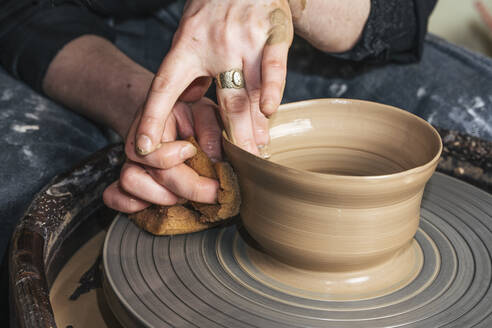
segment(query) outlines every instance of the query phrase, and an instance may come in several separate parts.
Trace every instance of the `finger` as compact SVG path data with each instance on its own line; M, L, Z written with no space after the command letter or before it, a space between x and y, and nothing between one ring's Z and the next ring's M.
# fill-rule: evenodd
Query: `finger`
M191 111L190 105L182 102L178 102L175 106L173 113L175 118L179 137L182 139L185 139L191 136L194 136L194 128L193 117Z
M126 162L121 170L120 179L120 187L127 193L135 197L147 202L160 205L175 205L178 199L174 194L154 180L142 166L130 162Z
M250 104L248 94L245 88L238 89L230 88L221 88L217 85L217 96L219 103L219 109L223 123L233 143L245 150L254 154L258 154L258 150L256 144L253 131L253 126L250 111Z
M151 169L147 170L154 180L176 195L192 201L203 203L216 203L218 188L219 186L217 181L209 178L199 176L194 170L184 164L181 164L170 169L165 170Z
M196 77L202 75L197 72L198 63L196 57L188 51L180 50L180 48L173 48L163 61L150 87L139 124L137 128L135 143L137 153L141 155L146 155L154 151L161 140L164 130L165 123L176 101L181 94Z
M260 109L261 87L261 56L260 56L252 60L246 60L244 67L244 76L250 103L250 111L253 127L253 131L256 144L259 148L263 147L269 143L269 123L267 119Z
M285 44L279 44L275 45L266 45L263 52L262 67L262 82L260 106L261 106L261 112L268 117L269 116L276 112L281 102L285 83L287 68L286 69L287 61L288 46Z
M115 210L126 213L132 213L140 211L150 206L151 204L147 202L138 199L130 195L120 188L119 183L119 179L105 189L103 196L103 201L106 206Z
M169 115L165 123L165 128L163 134L161 138L161 143L164 142L168 142L176 140L177 134L177 130L176 117L174 114L174 109L177 107L175 106L172 113ZM159 143L156 147L156 148L160 147ZM141 155L140 155L142 157L146 157Z
M181 95L179 98L181 101L188 102L194 102L200 100L205 94L208 90L212 82L212 77L203 76L196 79L191 83Z
M202 149L213 162L219 161L222 159L221 150L221 129L219 126L216 115L217 105L208 99L204 98L204 99L192 105L192 109L193 119L195 123L195 128L199 144Z
M261 79L262 80L261 101L261 110L267 117L273 114L277 109L281 102L283 92L285 83L287 68L287 60L289 47L292 41L292 25L286 13L282 9L278 9L269 14L272 25L263 51Z
M135 133L136 123L134 122L129 132L125 146L125 153L128 159L135 162L157 168L166 169L182 163L187 159L195 155L197 151L195 147L191 143L184 141L168 141L161 142L157 148L157 150L151 153L146 156L142 156L136 153L134 144L135 140ZM163 136L162 140L174 140L176 131L174 127L171 126L175 119L173 115L171 115L169 120L170 124L164 134L171 134L167 136Z

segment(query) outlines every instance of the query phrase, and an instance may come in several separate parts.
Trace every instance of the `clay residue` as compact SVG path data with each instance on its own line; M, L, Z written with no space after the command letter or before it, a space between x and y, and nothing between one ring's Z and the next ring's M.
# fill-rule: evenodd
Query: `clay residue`
M301 6L301 10L304 11L306 7L307 1L308 0L301 0L299 1Z
M303 11L306 9L307 1L308 0L288 0L289 4L291 7L296 5L298 4L302 12Z
M269 45L277 44L282 42L286 42L288 39L288 31L289 19L286 13L280 8L275 8L269 15L271 27L268 33L269 36L266 43Z

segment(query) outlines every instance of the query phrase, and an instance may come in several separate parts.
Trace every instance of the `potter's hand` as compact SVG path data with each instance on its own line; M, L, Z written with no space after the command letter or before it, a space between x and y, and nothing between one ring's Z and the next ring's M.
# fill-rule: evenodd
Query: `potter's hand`
M353 0L349 1L343 0L289 0L291 10L296 34L301 36L317 48L323 51L333 53L338 53L350 51L359 39L364 28L370 11L371 4L371 0Z
M222 120L237 145L253 153L258 153L257 145L265 145L269 141L267 116L275 112L281 100L286 73L286 66L288 49L292 41L293 33L290 10L286 0L188 0L180 25L174 37L172 48L164 59L153 81L137 128L135 143L137 151L143 156L155 151L165 130L165 123L177 98L190 92L189 85L199 77L207 77L209 82L220 73L236 69L244 73L245 88L217 88ZM201 86L195 87L194 92L200 95L204 93L209 84L205 83Z
M182 139L192 136L196 136L201 147L209 157L215 160L221 160L221 132L215 114L216 106L211 100L204 98L190 106L182 102L177 102L167 119L165 130L159 142L160 146L152 153L146 156L141 156L135 153L134 141L137 124L141 115L141 111L138 112L128 134L125 149L127 160L120 173L120 179L109 186L103 194L104 203L109 207L122 212L130 213L139 211L153 204L164 205L174 205L182 198L204 203L215 203L218 189L218 181L199 176L196 172L182 162L195 155L196 149L187 141L175 141L178 135Z

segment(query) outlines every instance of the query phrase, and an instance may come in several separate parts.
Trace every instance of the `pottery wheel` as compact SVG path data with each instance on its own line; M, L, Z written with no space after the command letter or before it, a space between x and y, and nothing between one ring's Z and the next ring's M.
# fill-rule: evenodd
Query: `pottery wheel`
M442 174L435 174L427 186L422 205L420 227L415 238L423 255L423 265L410 283L394 292L375 298L348 301L330 300L329 296L303 290L301 276L296 284L287 286L265 275L249 261L243 253L248 241L238 224L183 236L167 237L154 237L140 230L124 215L117 216L107 235L103 254L105 275L104 290L110 307L125 327L366 327L492 327L492 197L479 189Z

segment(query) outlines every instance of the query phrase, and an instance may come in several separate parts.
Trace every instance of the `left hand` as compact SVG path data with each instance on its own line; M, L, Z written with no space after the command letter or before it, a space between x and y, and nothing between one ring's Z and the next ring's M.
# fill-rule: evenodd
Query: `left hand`
M213 160L217 161L221 160L221 131L216 118L216 106L211 100L204 98L191 105L183 102L177 102L171 114L166 122L166 130L161 140L162 147L147 156L141 156L135 153L134 140L137 120L135 120L128 134L125 149L127 159L120 173L120 179L112 184L104 191L103 196L104 203L109 207L121 212L130 213L139 211L153 204L168 206L176 204L182 198L204 203L215 203L218 189L218 181L200 176L192 169L182 162L186 159L191 157L189 153L183 154L184 147L192 145L185 141L175 141L178 137L182 139L195 136L204 152Z

